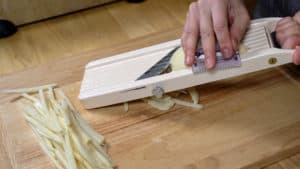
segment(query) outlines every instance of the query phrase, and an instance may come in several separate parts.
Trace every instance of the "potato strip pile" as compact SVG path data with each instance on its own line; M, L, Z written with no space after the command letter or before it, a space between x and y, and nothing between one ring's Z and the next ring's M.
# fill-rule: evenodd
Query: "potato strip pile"
M47 85L33 88L10 90L2 91L2 93L19 93L21 92L26 101L18 103L24 111L24 115L26 120L31 127L36 136L41 147L58 169L113 169L114 167L107 152L107 147L104 141L104 137L96 132L83 120L78 112L61 89L53 90L54 85ZM29 94L31 93L38 93L38 97Z

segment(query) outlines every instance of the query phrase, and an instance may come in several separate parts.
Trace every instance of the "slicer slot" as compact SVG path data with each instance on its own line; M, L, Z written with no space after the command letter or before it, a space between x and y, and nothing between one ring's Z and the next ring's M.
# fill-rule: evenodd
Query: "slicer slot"
M265 27L264 26L266 36L267 36L270 48L273 47L274 47L273 42L271 36L271 32L269 32L269 30Z
M246 34L242 42L246 47L249 50L246 52L250 52L257 51L257 50L270 48L272 47L269 35L270 34L265 27L266 26L260 25L256 25L251 27L250 28Z
M277 40L276 37L276 32L272 32L270 35L272 41L275 48L281 48L281 46Z
M147 87L145 86L141 86L143 87L139 87L131 89L130 89L123 91L120 92L124 93L137 90L145 89Z

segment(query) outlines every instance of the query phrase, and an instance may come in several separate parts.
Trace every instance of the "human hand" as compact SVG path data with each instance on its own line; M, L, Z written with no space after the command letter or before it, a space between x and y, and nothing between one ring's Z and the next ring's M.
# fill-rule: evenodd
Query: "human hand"
M295 49L295 52L293 56L293 61L296 65L300 65L300 11L299 11L293 16L295 17L286 17L281 20L277 23L276 30L276 38L282 48L289 49Z
M224 57L229 58L234 54L234 50L238 50L239 43L243 36L248 26L249 22L249 17L248 13L241 0L198 0L198 2L191 3L187 16L186 21L181 39L184 50L185 56L185 64L190 67L194 61L195 53L199 36L201 36L201 41L205 56L206 67L210 69L214 67L216 63L216 59L215 40L217 40L219 44Z

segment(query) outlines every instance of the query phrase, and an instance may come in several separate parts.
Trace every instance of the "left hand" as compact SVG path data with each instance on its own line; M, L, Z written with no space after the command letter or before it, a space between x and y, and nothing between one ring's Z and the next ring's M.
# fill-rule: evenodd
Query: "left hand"
M300 65L300 11L299 11L292 17L286 17L281 20L277 23L276 30L276 36L277 40L281 46L282 48L289 49L295 49L295 52L293 56L293 60L294 64L299 65Z

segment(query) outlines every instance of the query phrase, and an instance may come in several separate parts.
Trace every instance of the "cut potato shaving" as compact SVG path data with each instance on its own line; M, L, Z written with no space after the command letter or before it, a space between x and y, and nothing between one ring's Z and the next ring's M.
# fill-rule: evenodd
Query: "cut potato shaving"
M198 104L199 102L199 95L196 89L197 88L190 88L187 90L190 95L192 100L194 104Z
M124 111L127 112L128 112L129 108L128 102L125 102L124 105Z
M193 108L197 109L201 109L203 106L199 104L195 103L193 103L177 99L173 98L172 97L172 101L177 104L180 105Z
M42 89L47 89L56 87L58 85L54 84L50 84L46 85L40 86L28 88L15 89L1 90L0 89L0 93L6 94L15 93L35 93L39 91L40 89L44 90Z
M5 90L5 93L30 92L21 94L27 100L20 102L18 104L24 111L24 116L29 125L32 129L37 138L38 142L43 150L49 157L57 169L113 169L114 166L107 152L107 146L104 142L104 137L92 129L81 117L79 113L71 102L63 92L62 90L58 89L59 100L56 96L53 89L54 85L46 85L44 86L31 88L21 89ZM38 93L39 98L28 93Z
M170 96L166 95L165 95L161 98L159 98L153 97L145 99L146 102L153 107L158 109L161 110L168 110L172 107L174 106L174 102L172 100Z
M242 54L247 53L248 49L244 44L240 44L239 49L239 53Z

